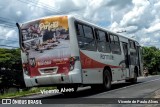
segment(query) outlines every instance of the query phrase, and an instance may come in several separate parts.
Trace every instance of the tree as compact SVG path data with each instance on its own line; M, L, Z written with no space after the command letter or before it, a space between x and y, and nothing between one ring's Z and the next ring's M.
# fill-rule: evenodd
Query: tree
M20 86L24 85L23 75L22 68L21 60L20 49L4 49L0 48L0 80L1 78L0 86L1 90L7 89L7 88L15 86Z
M154 73L152 72L156 72L157 73L160 69L160 50L158 48L154 47L143 47L144 52L143 53L144 62L144 66L148 68L150 74Z

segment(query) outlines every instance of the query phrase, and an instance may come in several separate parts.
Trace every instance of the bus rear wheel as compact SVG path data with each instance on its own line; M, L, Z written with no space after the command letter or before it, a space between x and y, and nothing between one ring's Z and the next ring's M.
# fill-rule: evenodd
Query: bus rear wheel
M103 74L103 85L102 86L104 90L110 90L111 88L111 76L110 72L106 69Z

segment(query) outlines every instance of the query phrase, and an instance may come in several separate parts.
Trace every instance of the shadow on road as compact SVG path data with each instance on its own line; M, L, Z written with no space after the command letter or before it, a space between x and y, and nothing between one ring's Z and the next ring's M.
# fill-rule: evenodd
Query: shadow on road
M92 88L86 88L88 89L78 91L75 93L70 93L67 95L62 94L53 96L51 96L43 98L44 99L50 99L65 98L75 98L86 97L98 94L103 93L108 91L97 91L90 89ZM116 83L112 84L112 87L110 91L116 89L128 86L133 85L132 83ZM140 82L135 83L138 84L142 82Z

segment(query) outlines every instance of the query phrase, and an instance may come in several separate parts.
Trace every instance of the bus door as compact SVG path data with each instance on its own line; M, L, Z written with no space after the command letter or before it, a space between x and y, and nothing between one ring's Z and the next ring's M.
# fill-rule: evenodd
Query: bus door
M138 47L135 49L137 49L138 61L139 73L138 75L140 75L138 76L142 75L142 61L141 56L142 58L141 54L141 50L140 46L136 46Z
M129 68L129 60L128 47L128 43L122 43L123 47L124 57L124 66L125 64L124 71L125 69L124 75L126 75L126 77L129 77L130 75L129 71L130 73Z

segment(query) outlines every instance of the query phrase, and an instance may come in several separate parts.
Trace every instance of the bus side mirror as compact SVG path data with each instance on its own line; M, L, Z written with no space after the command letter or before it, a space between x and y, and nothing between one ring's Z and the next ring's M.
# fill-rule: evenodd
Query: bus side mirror
M19 35L19 45L22 51L24 52L27 51L23 48L22 43L22 38L23 34L22 36L22 31L20 27L19 23L16 23L17 29L18 27Z

